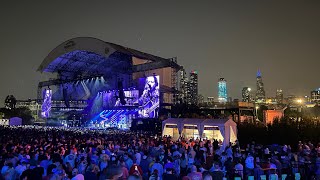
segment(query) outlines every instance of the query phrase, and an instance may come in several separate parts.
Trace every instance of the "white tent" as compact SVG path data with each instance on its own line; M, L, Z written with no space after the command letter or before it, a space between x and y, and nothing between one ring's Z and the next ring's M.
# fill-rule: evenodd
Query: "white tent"
M182 133L183 127L183 123L181 122L185 119L179 118L169 118L171 119L164 120L162 123L162 133L163 137L165 135L170 136L175 140L177 140L180 136Z
M9 119L0 119L0 125L9 125Z
M237 124L231 119L201 119L185 118L187 119L179 118L170 118L163 121L162 124L162 135L165 136L165 135L170 136L176 141L181 135L186 138L204 138L221 140L223 143L223 147L225 147L230 143L228 142L234 143L237 139Z

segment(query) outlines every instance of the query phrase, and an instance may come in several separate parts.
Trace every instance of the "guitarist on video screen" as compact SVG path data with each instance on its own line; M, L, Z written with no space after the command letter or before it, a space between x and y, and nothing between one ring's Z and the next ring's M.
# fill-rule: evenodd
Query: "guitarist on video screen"
M154 75L146 78L146 82L143 93L139 99L139 103L142 107L139 112L139 116L145 118L155 118L157 115L157 113L159 105L159 85L158 81L157 76Z

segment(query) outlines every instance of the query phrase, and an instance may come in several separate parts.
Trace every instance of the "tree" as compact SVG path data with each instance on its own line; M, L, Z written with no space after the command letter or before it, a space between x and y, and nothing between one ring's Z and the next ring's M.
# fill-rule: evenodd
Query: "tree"
M18 117L22 118L22 123L23 125L27 125L32 124L32 119L33 119L31 111L28 107L21 107L13 109L4 108L0 108L0 113L2 113L3 114L5 119L9 119L13 117ZM2 119L2 116L1 117Z
M32 124L32 118L33 120L32 114L30 109L26 107L22 107L20 108L16 108L15 113L16 113L18 117L22 118L22 121L23 125L27 125Z
M4 118L7 119L11 118L12 116L13 118L13 110L6 108L0 108L0 112L4 114Z
M320 121L312 119L304 118L300 121L293 121L290 117L286 116L280 119L276 119L273 123L266 126L261 124L255 124L246 122L238 124L237 129L238 127L238 139L242 146L254 141L260 144L268 145L269 144L288 144L292 146L292 147L296 147L297 142L300 141L306 142L310 141L314 144L320 142Z
M0 117L1 119L4 118L5 114L2 112L0 112Z

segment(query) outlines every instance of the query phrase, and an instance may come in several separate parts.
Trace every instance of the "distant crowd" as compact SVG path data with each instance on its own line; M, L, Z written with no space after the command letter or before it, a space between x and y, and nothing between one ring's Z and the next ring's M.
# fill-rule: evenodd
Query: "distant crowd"
M244 179L252 178L258 180L266 178L275 179L294 179L298 178L305 179L320 179L320 144L298 142L298 149L293 149L288 145L277 145L263 146L253 142L247 145L246 148L240 149L239 142L232 146L222 147L218 141L203 139L187 139L181 138L177 141L173 141L171 137L158 137L149 132L137 133L129 131L111 130L94 130L79 128L24 126L11 127L7 126L0 126L0 165L1 173L0 180L14 180L18 179L29 180L114 180L118 179L141 180L169 180L173 179L198 180L218 180L239 178Z

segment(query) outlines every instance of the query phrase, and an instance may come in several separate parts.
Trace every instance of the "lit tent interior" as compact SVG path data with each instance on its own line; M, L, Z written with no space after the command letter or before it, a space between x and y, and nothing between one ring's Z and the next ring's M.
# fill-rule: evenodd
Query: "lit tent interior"
M225 147L230 144L228 142L234 143L237 139L237 124L231 119L200 119L178 118L170 118L163 121L162 124L162 136L171 136L174 141L180 138L178 137L183 137L187 139L196 138L202 139L206 138L211 140L215 139L222 142L222 146Z

